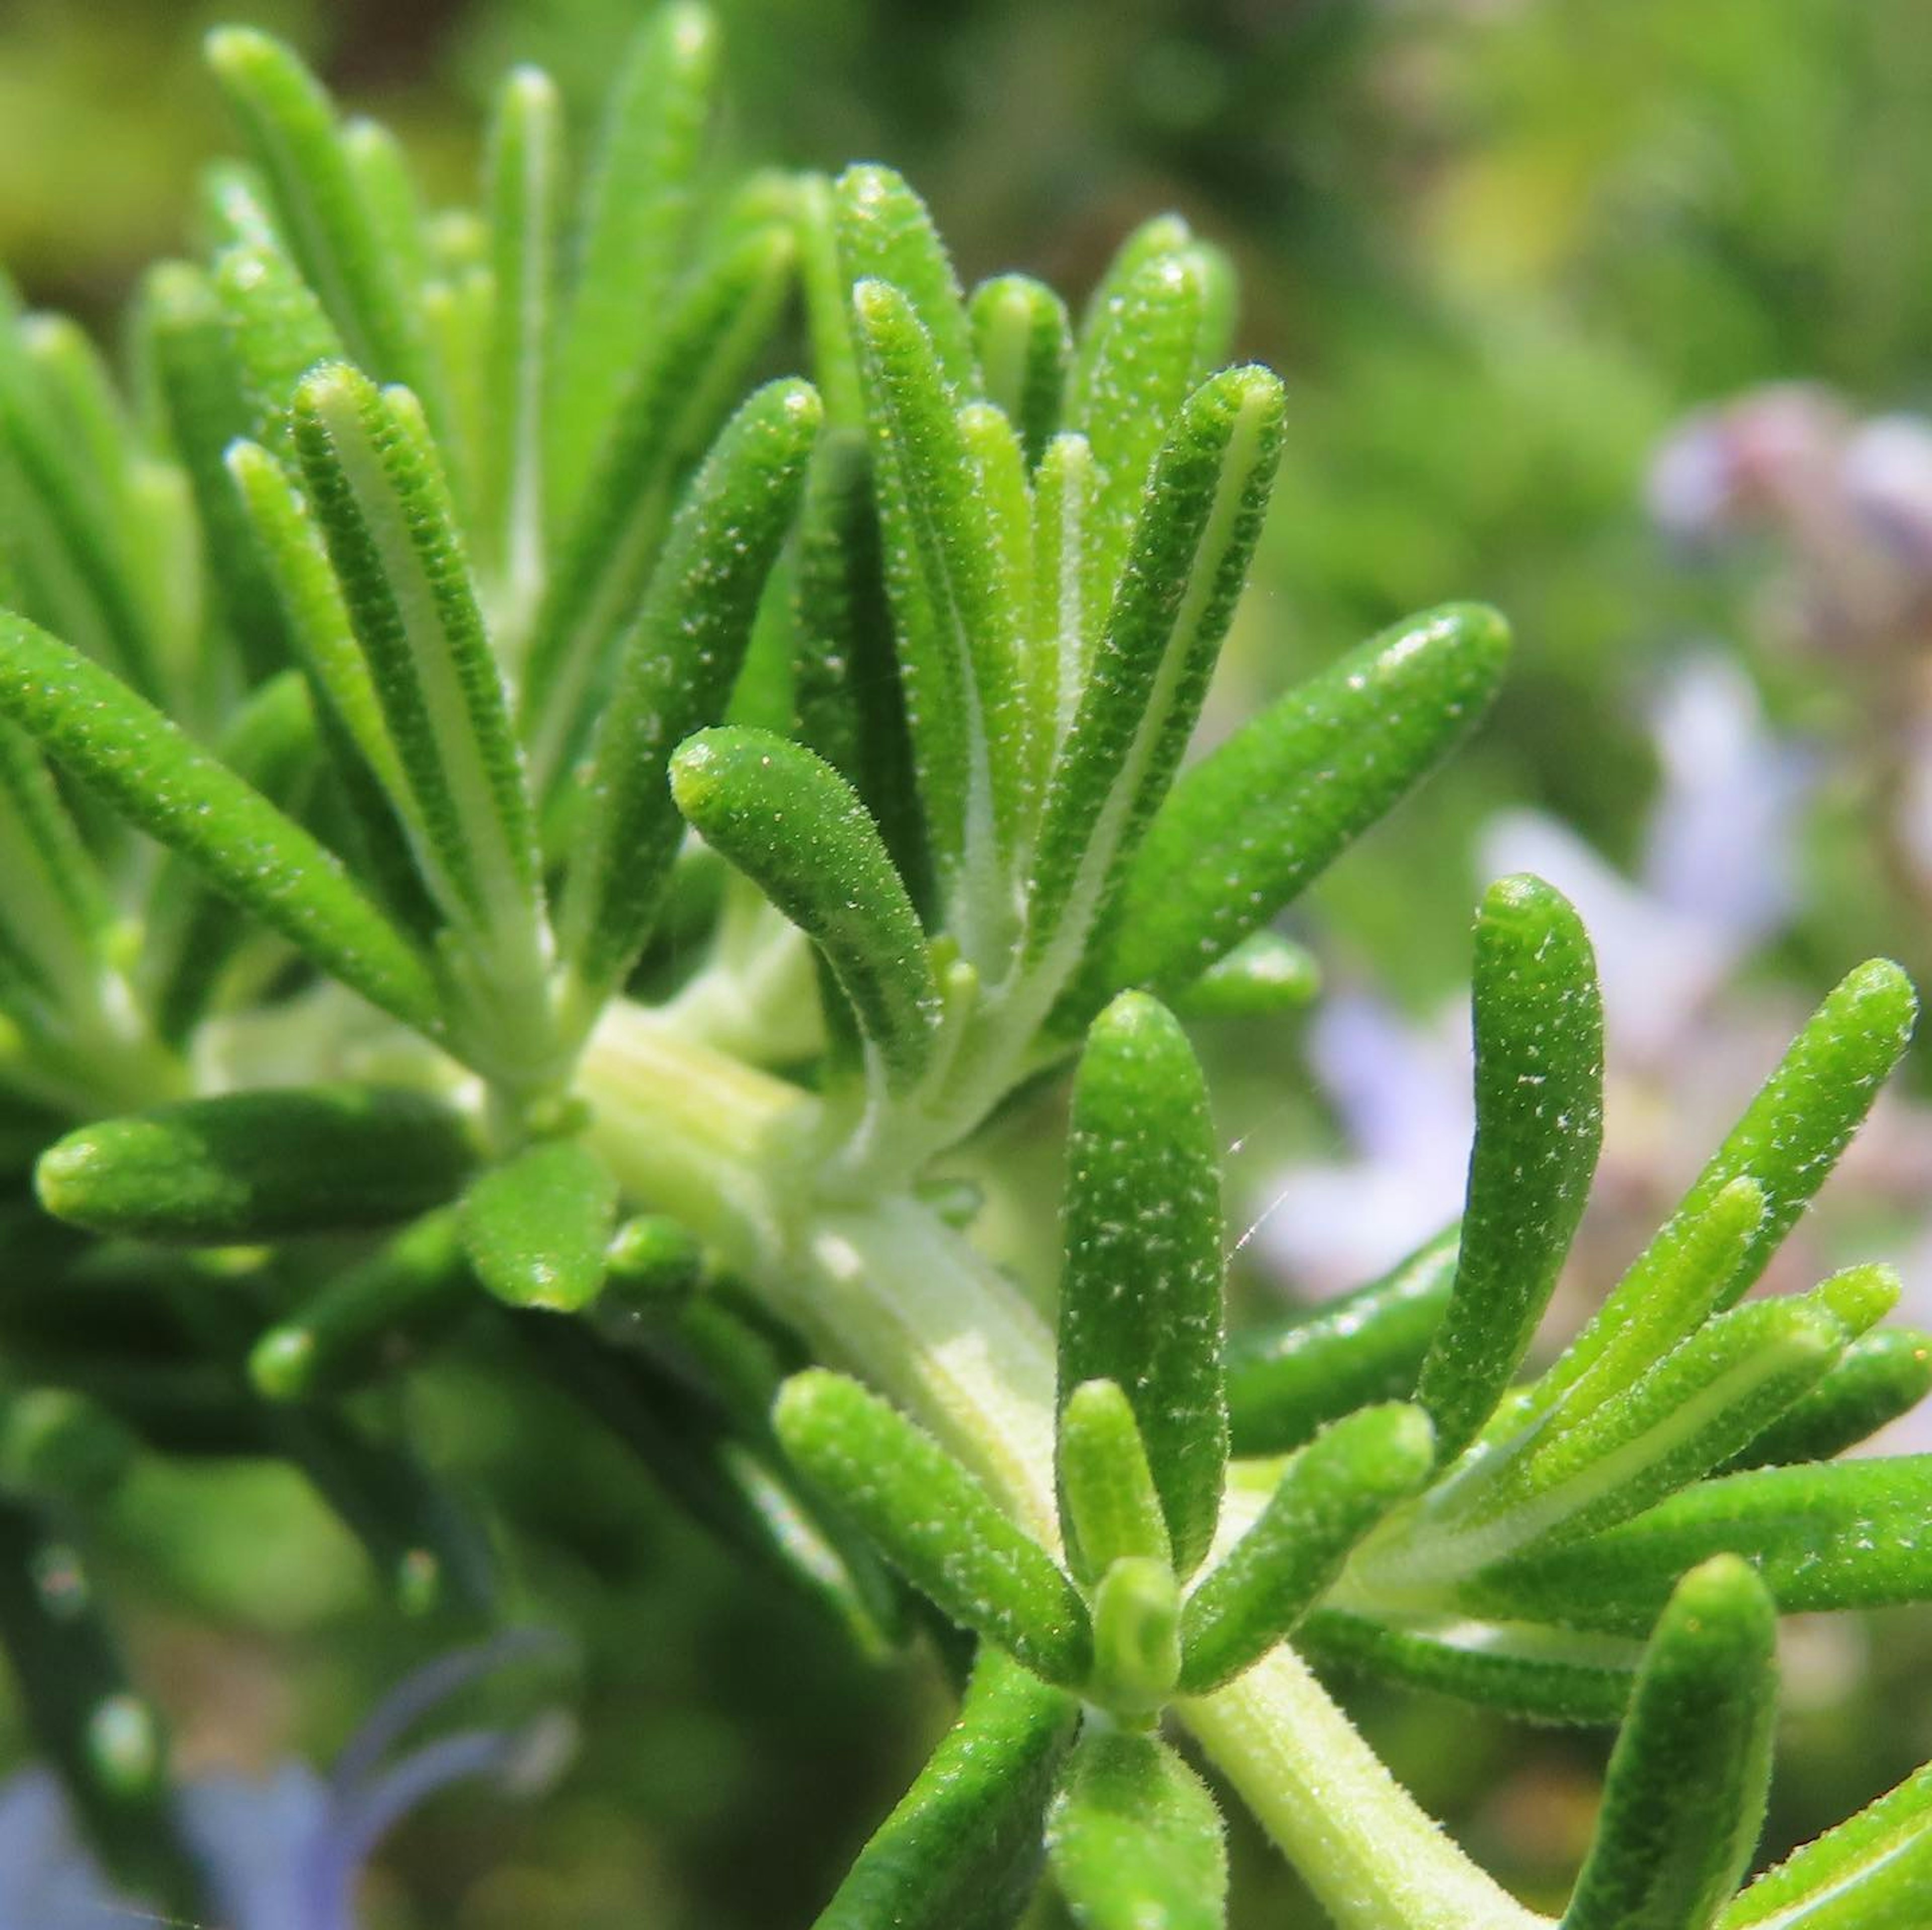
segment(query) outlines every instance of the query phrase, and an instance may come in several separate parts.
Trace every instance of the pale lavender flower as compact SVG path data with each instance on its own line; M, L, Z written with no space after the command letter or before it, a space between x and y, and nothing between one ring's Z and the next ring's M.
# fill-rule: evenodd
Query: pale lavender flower
M560 1761L559 1722L552 1719L518 1730L491 1728L456 1731L392 1755L405 1732L460 1687L515 1659L557 1647L548 1637L520 1633L439 1659L409 1677L380 1704L326 1778L303 1764L286 1764L266 1781L221 1773L193 1779L178 1792L177 1810L182 1838L205 1869L217 1917L206 1930L356 1930L354 1892L362 1866L383 1835L432 1794L459 1780L487 1777L526 1790L547 1779ZM0 1930L124 1930L152 1918L110 1885L77 1833L61 1785L50 1772L35 1767L0 1785Z

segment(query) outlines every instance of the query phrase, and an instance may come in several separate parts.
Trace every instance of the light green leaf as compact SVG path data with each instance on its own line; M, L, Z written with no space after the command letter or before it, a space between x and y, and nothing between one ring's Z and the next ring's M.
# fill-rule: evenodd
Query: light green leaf
M434 1037L442 1031L441 994L425 960L374 907L316 841L111 676L30 625L0 613L0 712L36 738L48 753L134 824L196 864L224 891L288 939L320 966L378 1006Z
M537 1143L480 1174L465 1194L461 1218L464 1243L477 1277L490 1292L510 1305L574 1313L588 1306L604 1285L607 1250L616 1224L616 1184L603 1162L579 1140L556 1140Z
M35 1169L40 1203L56 1217L106 1234L206 1245L252 1242L292 1233L376 1226L412 1216L447 1200L461 1183L475 1157L464 1124L440 1102L408 1090L342 1086L270 1089L188 1101L82 1127L50 1147Z
M1094 1659L1087 1699L1124 1723L1139 1726L1153 1722L1174 1694L1181 1666L1180 1589L1172 1568L1166 1559L1125 1555L1114 1560L1102 1574L1091 1597Z
M1181 1689L1190 1695L1210 1693L1251 1666L1286 1636L1334 1579L1354 1545L1394 1506L1419 1491L1436 1465L1433 1438L1426 1416L1418 1407L1393 1404L1360 1410L1330 1425L1292 1459L1260 1517L1189 1596L1183 1617Z
M1508 632L1499 617L1480 607L1448 605L1386 631L1255 718L1181 777L1157 814L1125 878L1105 961L1094 975L1095 1002L1120 985L1138 985L1171 996L1269 919L1428 771L1479 721L1493 697L1508 658Z
M1132 1406L1118 1383L1102 1378L1080 1383L1068 1395L1060 1415L1057 1458L1065 1540L1070 1549L1078 1549L1085 1573L1104 1576L1115 1562L1125 1557L1150 1560L1165 1566L1172 1563L1172 1542Z
M1102 1729L1090 1724L1081 1737L1048 1814L1046 1837L1050 1867L1080 1930L1142 1930L1156 1923L1166 1930L1219 1930L1224 1923L1227 1875L1222 1821L1208 1791L1168 1746L1150 1735Z
M1775 1611L1761 1584L1744 1562L1721 1556L1687 1574L1667 1605L1646 1652L1627 1718L1611 1758L1595 1839L1562 1921L1562 1930L1705 1930L1746 1869L1764 1818L1776 1694Z
M666 781L671 754L679 742L721 715L743 655L764 580L798 503L821 414L816 394L803 382L782 380L757 391L728 426L686 495L622 653L616 685L598 724L585 786L590 807L582 836L570 860L559 918L560 948L578 977L584 1021L628 969L650 931L680 838L680 823Z
M1602 1136L1603 1020L1594 954L1575 909L1552 887L1528 876L1502 880L1486 892L1477 921L1472 990L1476 1121L1455 1287L1419 1378L1417 1398L1432 1417L1445 1464L1460 1452L1488 1417L1523 1357L1546 1305L1586 1202Z
M853 1008L887 1090L904 1092L916 1083L930 1060L940 1014L939 993L924 931L874 823L856 793L830 766L802 747L769 732L728 727L700 732L681 745L670 764L671 791L684 817L819 947Z
M922 202L901 176L884 166L868 164L850 167L837 180L833 191L842 297L856 283L874 280L896 289L926 336L944 388L954 406L976 398L976 364L972 331L953 267Z
M1008 274L981 283L974 292L968 307L981 394L1004 412L1018 436L1030 465L1036 465L1059 424L1060 400L1072 344L1066 307L1055 292L1028 276Z
M1071 1118L1059 1317L1058 1374L1061 1410L1081 1383L1104 1377L1118 1383L1131 1404L1169 1530L1177 1570L1184 1577L1198 1565L1212 1540L1220 1503L1228 1434L1220 1366L1222 1307L1219 1152L1200 1069L1177 1023L1145 995L1127 994L1096 1021L1076 1075ZM1093 1575L1088 1551L1071 1555L1083 1578Z
M844 1377L814 1368L786 1383L773 1414L778 1435L794 1463L856 1519L896 1567L951 1619L1005 1649L1032 1672L1062 1686L1077 1687L1085 1682L1092 1658L1088 1612L1078 1593L1048 1555L1003 1512L982 1484L926 1434L874 1395Z

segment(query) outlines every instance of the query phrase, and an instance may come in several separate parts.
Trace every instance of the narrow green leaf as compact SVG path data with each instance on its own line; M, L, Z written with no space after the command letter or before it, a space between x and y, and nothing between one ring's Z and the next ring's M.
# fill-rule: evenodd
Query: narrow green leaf
M684 1304L702 1283L704 1270L703 1251L695 1236L678 1221L664 1215L649 1214L634 1216L617 1227L606 1251L606 1267L611 1291L632 1308L670 1311Z
M1185 1018L1265 1017L1308 1006L1318 996L1322 984L1319 962L1306 948L1274 932L1263 931L1252 934L1232 952L1214 964L1179 995L1175 1008Z
M1764 1215L1736 1266L1712 1298L1718 1307L1730 1305L1756 1280L1796 1219L1816 1194L1875 1101L1880 1088L1908 1044L1918 1009L1916 994L1901 969L1888 961L1874 960L1856 968L1826 998L1650 1246L1626 1275L1592 1325L1598 1339L1590 1355L1574 1349L1538 1385L1531 1413L1551 1406L1658 1291L1659 1279L1675 1266L1686 1230L1736 1178L1750 1177L1763 1190Z
M142 966L158 1032L163 1039L177 1043L186 1038L213 999L224 972L249 934L246 916L237 903L212 888L190 859L170 852L156 871L145 913ZM317 748L316 724L308 690L299 673L291 670L264 682L235 711L218 747L223 764L278 808L292 811L307 790Z
M841 292L869 280L890 285L904 301L928 342L941 379L955 405L975 398L976 373L973 334L954 268L924 204L902 177L884 166L867 164L850 167L834 184Z
M1641 1305L1631 1305L1615 1293L1542 1380L1498 1410L1490 1431L1493 1434L1522 1431L1556 1406L1586 1416L1626 1388L1700 1325L1712 1311L1763 1221L1764 1191L1754 1179L1741 1177L1728 1182L1700 1212L1678 1215L1652 1247L1646 1297ZM1550 1399L1545 1389L1554 1383L1564 1386L1560 1401Z
M814 391L802 382L779 381L756 391L728 424L693 483L673 526L641 610L626 641L615 686L599 722L584 789L589 804L582 837L569 862L559 916L560 945L592 1009L628 971L651 927L679 841L681 824L667 783L671 753L684 738L716 721L724 708L748 639L759 597L800 495L822 412Z
M1494 695L1508 658L1508 631L1492 611L1454 604L1414 619L1382 634L1253 718L1180 778L1155 819L1125 880L1096 996L1125 984L1172 995L1269 919L1439 760L1478 721Z
M1829 1460L1912 1410L1932 1389L1932 1334L1908 1329L1885 1329L1865 1335L1853 1342L1820 1383L1759 1435L1730 1464L1730 1470Z
M1654 1620L1678 1575L1717 1553L1734 1552L1750 1560L1786 1614L1882 1606L1932 1598L1932 1455L1756 1469L1700 1482L1612 1528L1492 1568L1461 1591L1472 1604L1500 1612L1538 1616L1612 1633L1640 1633Z
M262 1090L184 1101L88 1125L65 1136L40 1157L34 1177L41 1203L56 1217L103 1233L206 1245L255 1242L286 1233L378 1226L419 1213L447 1200L462 1183L474 1157L464 1123L439 1101L408 1090L347 1086Z
M1034 590L1028 646L1036 703L1051 708L1055 723L1046 748L1049 758L1058 753L1074 724L1090 673L1098 624L1106 606L1089 604L1081 569L1097 478L1090 448L1084 437L1063 435L1053 437L1042 457L1034 480Z
M1059 1416L1057 1461L1065 1539L1070 1551L1078 1550L1084 1577L1104 1576L1115 1561L1132 1557L1171 1565L1172 1542L1132 1407L1118 1383L1096 1378L1073 1387Z
M1190 397L1155 460L1125 568L1050 785L1028 896L1027 958L1034 964L1057 949L1072 969L1112 886L1172 779L1246 576L1278 461L1283 433L1282 388L1268 371L1248 367L1224 372ZM1191 977L1212 959L1197 952Z
M224 457L231 442L252 430L254 421L224 311L208 276L184 263L170 262L154 268L142 286L140 309L142 335L167 435L188 475L204 541L221 566L208 573L220 614L250 679L259 682L289 661L281 613Z
M28 350L34 320L16 316L10 289L0 281L0 479L5 499L5 555L30 611L66 631L91 655L116 669L130 683L151 694L161 688L160 657L130 550L125 517L110 514L101 480L88 461L87 441L70 422Z
M1029 465L1037 465L1059 423L1060 400L1072 344L1066 306L1052 289L1028 276L1008 274L982 283L974 291L968 307L980 393L1004 412L1020 438Z
M478 1279L496 1297L513 1306L576 1313L590 1304L604 1285L607 1250L616 1224L616 1184L604 1163L578 1140L539 1141L478 1176L465 1194L461 1218L465 1248Z
M1612 1725L1623 1716L1642 1650L1637 1641L1613 1635L1575 1632L1537 1622L1485 1620L1455 1615L1418 1615L1393 1619L1322 1607L1305 1617L1296 1632L1296 1647L1324 1665L1364 1673L1540 1722Z
M711 118L718 62L718 32L712 16L700 6L678 3L654 10L642 24L615 84L589 168L582 225L575 240L570 296L560 331L556 392L549 416L549 476L559 514L568 517L577 499L594 487L592 462L634 371L656 351L672 287L682 265L705 136Z
M1189 1596L1183 1617L1181 1689L1190 1695L1210 1693L1252 1666L1288 1635L1334 1579L1354 1545L1394 1506L1419 1491L1435 1466L1434 1440L1426 1416L1418 1407L1392 1404L1360 1410L1328 1427L1291 1461L1260 1517Z
M375 237L400 290L405 306L418 300L431 272L425 212L406 154L394 133L380 122L359 115L343 122L339 136L343 153Z
M1932 1914L1932 1766L1926 1767L1862 1811L1757 1878L1717 1919L1714 1930L1919 1930Z
M1433 1419L1445 1464L1457 1455L1486 1421L1520 1363L1544 1309L1588 1197L1602 1133L1603 1014L1593 952L1576 910L1554 888L1526 875L1502 880L1487 892L1477 921L1473 973L1476 1121L1455 1287L1419 1378L1417 1398Z
M38 739L47 752L132 823L198 865L216 884L352 990L406 1023L434 1036L441 1032L440 995L424 958L362 895L331 853L114 678L30 625L0 613L0 712Z
M996 524L934 346L904 292L882 281L866 280L853 291L853 312L872 415L887 577L898 629L908 713L938 879L968 958L982 965L1004 959L1011 911L1003 885L1004 860L1017 834L1011 764L1000 757L1020 657L1019 610L1006 595Z
M1233 1452L1245 1457L1281 1453L1301 1446L1325 1423L1374 1401L1408 1398L1449 1300L1457 1263L1459 1230L1452 1227L1378 1279L1306 1315L1230 1333L1224 1357Z
M265 1331L248 1356L249 1380L263 1398L283 1403L348 1391L375 1374L393 1356L407 1352L412 1344L453 1323L474 1302L474 1279L465 1257L455 1210L444 1209L426 1215L366 1260L337 1275L293 1314Z
M1192 391L1208 374L1210 271L1202 251L1187 247L1149 257L1112 292L1085 337L1068 380L1063 421L1065 429L1087 436L1099 472L1099 485L1088 529L1082 569L1089 602L1103 609L1114 595L1152 479L1156 456Z
M468 927L502 979L520 988L541 977L543 944L533 814L498 668L489 647L442 474L418 423L395 391L382 392L354 370L339 364L310 373L297 388L295 440L310 495L406 785L408 813L449 916Z
M1493 1475L1479 1463L1470 1497L1456 1497L1448 1512L1460 1515L1456 1538L1486 1563L1555 1534L1569 1540L1629 1518L1727 1460L1820 1380L1840 1355L1849 1337L1843 1325L1820 1306L1790 1299L1750 1302L1712 1320L1628 1389L1564 1428L1546 1430L1527 1452L1504 1461Z
M379 379L423 384L425 373L421 337L382 216L373 206L344 143L332 103L318 82L286 46L256 30L232 27L218 29L206 42L208 61L240 125L271 196L278 227L356 361Z
M1094 1663L1086 1692L1088 1700L1123 1722L1137 1726L1152 1723L1174 1694L1181 1668L1180 1590L1172 1567L1165 1559L1127 1555L1114 1560L1103 1572L1091 1599Z
M874 1833L813 1928L816 1930L1007 1930L1033 1889L1040 1861L1042 1818L1059 1766L1074 1734L1078 1707L1072 1698L1039 1681L992 1647L982 1647L960 1714L903 1799Z
M1226 1922L1226 1858L1222 1819L1208 1790L1170 1747L1150 1735L1100 1728L1090 1724L1082 1734L1048 1815L1047 1842L1049 1866L1079 1930L1142 1930L1156 1923L1166 1930L1219 1930Z
M487 553L501 583L505 631L520 639L532 619L544 582L545 514L543 436L550 386L564 164L561 103L553 82L539 69L523 66L510 73L500 93L488 148L487 197L490 217L494 293L483 374L490 405L482 490Z
M645 364L621 401L598 419L606 430L578 506L568 516L557 505L556 562L537 615L520 694L520 712L540 796L548 796L579 749L592 711L606 694L614 646L633 619L659 559L683 475L705 452L740 401L745 383L783 300L791 268L793 244L788 229L775 226L754 232L698 274L679 296Z
M213 271L213 287L226 322L229 342L248 409L250 433L282 456L291 453L290 404L297 382L313 367L345 359L344 341L293 262L278 245L261 244L230 248L217 257Z
M926 1433L853 1380L815 1368L788 1381L773 1413L778 1437L795 1464L849 1511L902 1573L952 1620L1004 1648L1033 1673L1065 1687L1085 1682L1092 1654L1088 1613L1078 1593L1048 1556L1004 1513L981 1483Z
M930 1060L940 1006L926 934L873 821L855 792L827 763L772 733L727 727L702 732L686 741L670 760L670 790L684 817L819 947L853 1008L888 1090L903 1092L915 1084Z
M1562 1921L1563 1930L1704 1930L1744 1872L1764 1819L1776 1694L1775 1609L1761 1584L1744 1562L1720 1556L1690 1572L1676 1590L1648 1647L1628 1716L1611 1758L1596 1836Z
M1211 1544L1220 1509L1228 1440L1220 1365L1222 1308L1219 1154L1200 1069L1177 1022L1153 999L1130 993L1113 1004L1094 1026L1076 1078L1070 1127L1058 1338L1060 1407L1082 1383L1103 1377L1118 1383L1131 1404L1167 1522L1179 1574L1191 1574Z

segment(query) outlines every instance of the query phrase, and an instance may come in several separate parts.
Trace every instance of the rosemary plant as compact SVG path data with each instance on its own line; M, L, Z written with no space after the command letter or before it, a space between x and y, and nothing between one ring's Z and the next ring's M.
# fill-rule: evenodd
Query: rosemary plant
M645 25L585 167L569 166L554 89L529 70L502 89L478 208L426 216L392 136L337 112L285 48L239 29L208 43L245 150L209 178L204 259L157 268L138 301L125 393L70 324L0 311L5 603L0 619L0 1085L18 1264L0 1306L0 1635L74 1808L129 1889L188 1908L209 1878L179 1832L158 1725L70 1581L90 1518L138 1453L270 1452L299 1466L360 1537L405 1608L493 1601L485 1542L356 1390L440 1346L553 1379L734 1542L791 1573L880 1653L909 1639L925 1605L978 1644L956 1725L816 1920L826 1930L1012 1925L1044 1881L1094 1930L1220 1923L1227 1879L1216 1802L1169 1740L1185 1730L1350 1930L1503 1930L1538 1923L1436 1829L1330 1700L1312 1665L1346 1664L1548 1721L1622 1725L1568 1930L1908 1930L1932 1911L1932 1782L1923 1774L1739 1893L1763 1815L1778 1614L1917 1600L1932 1589L1927 1461L1830 1459L1926 1392L1932 1341L1881 1326L1898 1289L1883 1267L1855 1267L1796 1297L1742 1299L1826 1178L1909 1038L1915 999L1895 967L1862 965L1826 999L1664 1227L1553 1366L1522 1374L1590 1185L1600 1129L1601 1018L1590 943L1569 904L1533 877L1495 885L1474 928L1477 1129L1461 1224L1350 1299L1298 1324L1225 1335L1217 1140L1182 1018L1305 999L1308 963L1269 928L1276 912L1475 724L1504 673L1506 631L1484 609L1445 607L1382 635L1182 765L1259 530L1285 427L1281 384L1225 359L1234 292L1226 261L1172 217L1130 235L1081 313L1019 274L962 293L922 204L883 167L712 188L702 163L717 55L709 19L676 5ZM1073 1068L1057 1332L984 1253L931 1173L1029 1081ZM811 377L753 381L782 360L795 305Z

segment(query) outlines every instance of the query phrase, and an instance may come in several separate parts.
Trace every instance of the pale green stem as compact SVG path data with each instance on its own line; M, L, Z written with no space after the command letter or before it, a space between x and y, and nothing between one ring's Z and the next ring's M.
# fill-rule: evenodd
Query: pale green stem
M796 1088L672 1033L660 1017L620 1003L599 1023L584 1059L578 1088L595 1110L596 1142L638 1203L680 1215L830 1362L853 1370L895 1399L976 1470L1030 1530L1053 1545L1053 1346L1047 1327L1021 1293L959 1235L908 1196L830 1208L814 1200L810 1182L822 1126L818 1102ZM1181 1704L1180 1713L1344 1930L1535 1930L1547 1921L1520 1906L1456 1848L1402 1788L1291 1650L1285 1648L1216 1695Z

